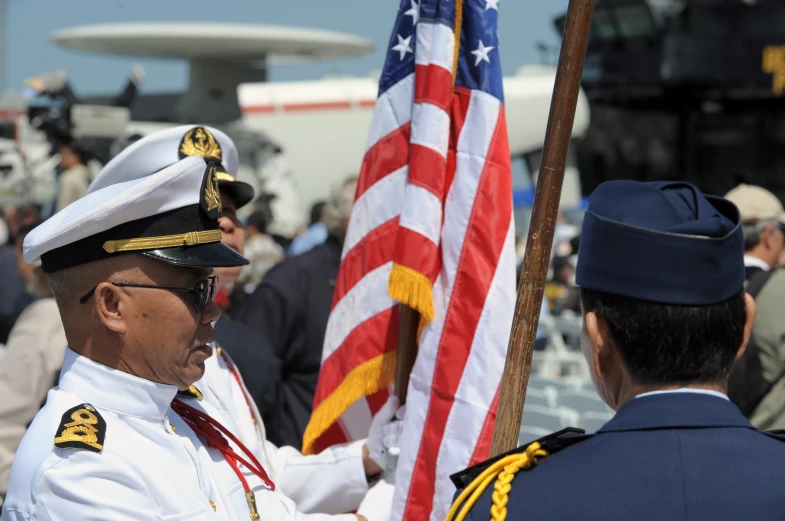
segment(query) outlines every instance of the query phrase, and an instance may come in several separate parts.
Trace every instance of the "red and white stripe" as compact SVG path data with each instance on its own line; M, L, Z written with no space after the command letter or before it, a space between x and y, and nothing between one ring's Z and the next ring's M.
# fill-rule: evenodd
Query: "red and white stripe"
M374 357L395 350L397 346L398 306L388 295L388 283L407 183L408 171L408 153L413 105L415 74L410 74L378 97L375 106L351 216L344 242L341 265L337 279L323 347L322 366L314 400L314 409L338 387L343 379L353 368ZM392 389L383 389L374 395L357 400L345 411L337 422L317 440L316 449L366 437L373 414L385 403Z
M436 318L421 334L418 357L410 381L401 455L396 475L396 493L392 519L445 519L455 490L448 475L487 458L490 446L497 393L503 369L515 300L515 267L509 155L503 108L496 99L481 92L457 91L457 106L467 106L463 123L458 130L455 175L444 204L444 223L441 233L441 268L434 286Z
M422 330L417 360L410 381L391 520L444 520L455 491L449 475L488 457L496 406L515 301L514 231L509 147L503 104L484 92L452 87L455 36L449 26L421 21L417 25L416 72L384 92L377 100L325 338L322 370L315 406L341 383L337 380L356 364L397 348L397 304L388 296L387 283L393 261L424 274L432 281L435 319ZM323 436L330 444L355 438L367 432L368 422L388 393L357 401L342 417L337 426Z

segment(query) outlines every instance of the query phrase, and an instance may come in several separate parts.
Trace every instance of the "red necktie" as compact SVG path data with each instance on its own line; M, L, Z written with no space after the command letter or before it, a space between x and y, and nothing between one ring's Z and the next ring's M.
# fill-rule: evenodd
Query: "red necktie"
M171 404L172 408L192 429L196 434L202 438L207 445L220 451L227 462L241 481L243 485L250 512L250 516L253 521L259 520L255 502L255 497L238 465L239 462L263 481L271 490L275 490L275 486L257 459L249 449L227 429L218 422L205 413L175 398ZM240 450L247 456L248 460L237 454L230 445L226 437L233 441Z
M225 351L218 347L218 353L224 361L229 371L238 385L241 393L242 393L248 407L251 418L255 425L256 419L254 415L253 410L249 401L248 397L245 392L244 388L239 375L235 366L233 362Z

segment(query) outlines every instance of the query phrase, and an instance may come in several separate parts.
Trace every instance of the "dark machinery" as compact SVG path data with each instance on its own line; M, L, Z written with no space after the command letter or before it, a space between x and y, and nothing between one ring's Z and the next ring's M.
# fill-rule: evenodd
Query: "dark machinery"
M603 180L624 178L646 180L678 178L695 183L705 191L721 195L741 181L765 186L785 201L785 3L780 0L597 0L582 83L590 101L592 121L586 139L579 143L577 151L583 191L587 195ZM563 32L564 16L555 21L558 32Z

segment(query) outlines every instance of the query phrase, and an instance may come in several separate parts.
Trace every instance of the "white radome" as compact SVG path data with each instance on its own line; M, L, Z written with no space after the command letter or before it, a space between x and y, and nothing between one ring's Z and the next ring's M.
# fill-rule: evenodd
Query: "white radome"
M370 41L360 37L331 31L291 27L225 23L159 23L143 22L136 23L107 24L73 27L55 31L50 36L50 41L60 46L79 50L130 56L200 60L221 59L250 62L263 60L274 64L354 57L368 53L374 47Z

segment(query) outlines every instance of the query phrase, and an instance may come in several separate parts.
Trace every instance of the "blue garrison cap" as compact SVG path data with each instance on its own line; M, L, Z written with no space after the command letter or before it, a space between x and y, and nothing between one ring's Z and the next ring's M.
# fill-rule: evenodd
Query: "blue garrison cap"
M602 183L591 195L582 226L581 243L575 280L579 286L603 292L657 303L696 306L717 304L732 297L742 289L745 279L743 235L739 211L731 202L723 198L704 195L697 187L685 182L644 182L621 180Z

